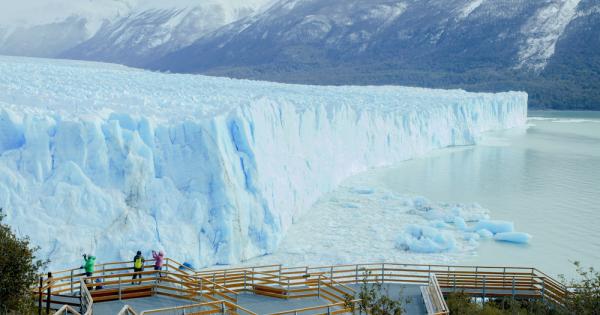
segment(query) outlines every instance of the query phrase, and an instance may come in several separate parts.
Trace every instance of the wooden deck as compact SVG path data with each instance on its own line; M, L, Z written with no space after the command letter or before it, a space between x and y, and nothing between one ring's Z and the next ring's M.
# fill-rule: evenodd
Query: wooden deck
M139 283L132 284L131 262L126 262L98 265L94 276L87 278L77 269L55 272L53 278L41 278L40 287L34 289L41 305L54 301L47 305L52 309L58 309L60 299L71 297L70 307L82 314L109 314L128 304L131 310L120 314L222 314L274 314L278 315L295 314L348 314L344 301L351 300L357 304L357 289L360 283L380 282L396 298L410 298L407 308L408 314L449 314L443 296L452 292L463 292L474 297L511 297L517 299L534 298L560 305L567 293L563 285L534 268L426 265L408 264L370 264L312 267L284 267L280 265L198 271L192 270L171 259L166 259L166 269L160 272L154 270L139 272ZM82 279L89 281L101 280L104 289L95 290L96 284L83 284ZM80 300L79 306L71 302ZM64 310L62 314L74 314Z

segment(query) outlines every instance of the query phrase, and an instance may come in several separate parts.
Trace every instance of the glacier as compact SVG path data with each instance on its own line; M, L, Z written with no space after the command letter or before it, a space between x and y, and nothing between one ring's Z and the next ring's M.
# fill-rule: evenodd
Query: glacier
M475 144L480 135L487 131L524 126L527 118L527 93L509 92L495 94L389 86L305 86L180 74L159 73L100 63L13 57L0 57L0 203L8 222L19 235L27 235L41 248L40 256L51 259L51 267L71 266L79 262L80 253L93 253L101 262L131 258L136 250L164 249L168 256L200 266L235 263L273 252L292 223L321 196L337 187L344 179L371 168L387 166L445 147Z

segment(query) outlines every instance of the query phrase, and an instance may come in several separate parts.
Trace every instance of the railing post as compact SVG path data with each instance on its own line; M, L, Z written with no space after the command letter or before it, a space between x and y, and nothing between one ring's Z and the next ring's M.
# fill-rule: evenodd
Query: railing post
M483 275L483 301L485 304L485 300L486 286L486 275Z
M254 285L255 271L255 267L252 267L252 276L251 283L253 287Z
M506 267L504 267L503 270L503 283L502 287L505 288L506 278L505 280L506 276Z
M247 288L247 270L244 270L244 290L248 289Z
M119 276L118 279L118 294L119 302L122 298L122 290L121 285L122 287L121 281L122 283L121 278L121 276Z
M359 267L357 264L355 268L356 269L355 280L355 284L358 284L358 271Z
M85 313L84 306L84 305L83 288L80 288L79 301L80 299L80 313L83 314Z
M225 303L223 302L221 302L221 314L225 315L226 314Z
M38 308L38 315L41 315L42 313L42 300L43 290L42 292L43 284L43 277L40 277L39 282L39 287Z
M201 298L203 298L203 280L201 276L200 278L200 290Z
M74 272L72 269L70 272L70 287L71 295L75 294L74 293L74 286L73 282Z
M330 284L334 285L333 284L333 266L331 266L330 269Z
M282 270L282 266L280 263L279 268L279 281L281 284Z
M514 301L515 297L515 293L516 295L515 288L515 276L513 276L512 281L512 298Z
M453 276L454 288L454 292L456 292L456 275L454 272Z
M545 278L542 278L542 286L541 293L542 301L543 303L545 299L544 294L545 296Z
M330 306L327 306L327 315L331 315L331 311Z
M382 283L386 282L385 281L385 263L382 263L381 274Z
M226 286L227 276L227 270L224 270L223 275L223 286Z
M321 279L320 281L321 275L322 274L319 274L317 288L317 295L320 299L320 287Z
M50 314L51 295L52 279L52 273L50 272L48 272L48 287L47 291L46 308L46 313L49 314Z

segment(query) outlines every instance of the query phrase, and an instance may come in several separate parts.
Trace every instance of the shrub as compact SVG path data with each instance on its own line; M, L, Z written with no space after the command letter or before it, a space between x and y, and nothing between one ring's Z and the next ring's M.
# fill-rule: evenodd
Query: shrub
M35 253L39 248L31 246L28 237L19 238L13 233L8 225L2 223L4 216L0 208L0 313L16 312L19 314L32 314L35 307L31 287L36 283L37 277L40 271L48 262L36 259Z

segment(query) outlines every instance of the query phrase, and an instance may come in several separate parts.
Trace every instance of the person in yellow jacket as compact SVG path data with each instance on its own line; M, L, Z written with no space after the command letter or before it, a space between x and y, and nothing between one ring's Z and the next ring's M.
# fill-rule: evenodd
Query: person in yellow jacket
M141 251L137 251L137 253L134 257L133 259L134 269L134 274L132 278L134 281L137 277L141 279L141 275L138 273L143 271L144 267L145 260L143 256L142 255ZM136 283L141 285L141 282ZM134 284L134 282L131 283Z

